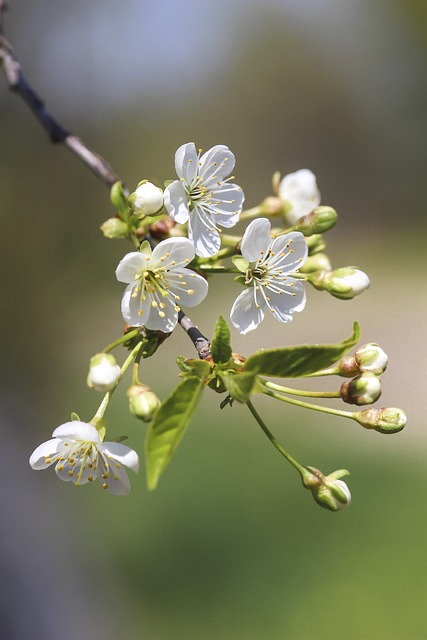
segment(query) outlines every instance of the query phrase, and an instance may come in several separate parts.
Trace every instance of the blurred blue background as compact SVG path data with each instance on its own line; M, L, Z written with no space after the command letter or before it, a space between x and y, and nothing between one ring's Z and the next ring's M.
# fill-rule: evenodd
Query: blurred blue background
M0 490L2 499L0 636L6 639L255 640L425 639L427 501L425 420L426 320L425 272L427 111L427 8L424 0L265 0L207 1L19 0L12 2L5 27L26 75L59 120L107 159L131 188L143 177L158 183L174 177L173 158L177 146L190 140L206 149L215 144L227 144L237 156L236 181L244 188L248 207L271 193L271 174L309 167L317 176L323 203L336 207L341 219L327 237L332 265L356 264L368 272L373 284L366 294L347 303L309 289L306 310L285 327L269 319L255 334L232 336L235 350L247 354L258 348L292 343L337 341L349 335L353 319L362 322L362 342L378 341L390 356L380 406L403 406L409 417L407 429L392 438L364 431L355 425L258 400L257 405L271 429L300 462L328 471L349 468L353 505L337 515L319 509L241 405L219 412L219 397L207 394L174 460L154 495L144 489L144 470L132 478L132 495L123 499L104 494L98 484L79 490L58 481L52 470L37 474L28 467L28 456L73 410L88 421L100 400L85 384L88 358L121 333L119 302L123 287L114 278L114 267L129 247L122 242L104 240L97 227L113 213L105 187L64 148L52 146L23 103L0 82L0 235L3 283L1 412L3 447ZM155 360L144 363L144 377L163 398L176 381L175 355L193 355L191 342L177 329ZM211 308L199 307L189 315L210 336L218 312L226 315L239 289L231 280L210 283ZM127 414L126 401L118 392L109 413L109 438L129 434L129 444L142 452L145 427Z

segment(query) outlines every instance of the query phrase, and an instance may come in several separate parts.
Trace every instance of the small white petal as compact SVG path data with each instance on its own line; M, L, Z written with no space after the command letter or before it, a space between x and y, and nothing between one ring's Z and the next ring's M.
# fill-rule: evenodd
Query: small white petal
M208 216L202 212L199 213L199 208L195 206L188 224L188 232L190 241L194 243L196 254L201 257L208 257L214 255L219 251L221 244L220 235L212 223L211 216Z
M85 441L89 442L98 443L100 442L99 434L96 428L90 424L80 421L71 421L61 425L54 430L52 436L58 438L69 440Z
M202 156L200 160L201 165L199 173L203 181L208 187L221 181L232 172L235 165L235 159L234 155L226 145L217 145L213 147Z
M168 273L167 280L172 293L179 296L179 300L176 300L176 304L181 307L182 306L193 307L201 303L206 296L208 291L208 283L204 278L188 269L182 269L172 273ZM187 283L184 286L183 282Z
M270 257L268 261L271 268L280 268L289 273L294 272L302 266L307 258L308 252L307 244L302 233L298 232L292 232L274 239L271 245L271 250L274 256Z
M63 443L58 438L54 438L39 445L34 451L31 455L29 461L30 466L35 470L39 470L44 469L50 466L53 462L46 463L46 458L50 458L56 454L60 449Z
M148 317L145 317L144 325L147 329L154 330L159 330L166 333L170 333L176 326L178 318L175 301L170 295L164 298L157 292L150 294L150 301L156 302L156 306L151 306L148 310Z
M197 173L198 168L198 155L194 143L190 142L179 147L175 155L175 170L180 179L184 180L186 184L191 183Z
M130 252L123 257L116 270L116 277L118 281L125 283L133 283L136 275L146 268L147 261L144 253L138 252Z
M271 224L267 218L259 218L254 220L249 224L244 233L241 244L241 252L244 258L249 262L256 262L260 256L261 251L265 254L268 250L271 243L271 238L270 234L271 228Z
M113 442L106 442L99 446L99 450L117 462L131 469L136 473L139 469L139 459L137 453L129 447L121 443Z
M265 295L269 298L268 305L274 311L273 315L278 320L285 323L292 320L292 313L304 310L306 299L306 293L303 283L289 278L287 284L283 284L277 285L283 293L273 292L268 286L264 288ZM290 286L291 279L294 286Z
M164 240L157 245L153 251L152 258L152 264L156 266L163 266L167 268L173 267L175 263L180 263L184 266L193 260L195 255L195 250L193 245L188 238L180 237L178 238L169 238Z
M188 196L181 181L177 180L167 186L164 192L164 205L170 217L176 222L183 225L188 219L190 214L188 206Z
M150 301L147 295L146 300L141 300L140 293L135 291L136 283L131 283L126 288L121 301L121 310L124 321L132 326L138 327L144 325L150 310ZM136 292L136 296L132 295Z
M241 334L245 334L257 328L257 327L264 318L264 310L265 302L260 298L256 303L254 296L254 291L252 287L244 290L237 298L234 303L230 313L230 318L233 325L239 330Z
M281 199L288 203L290 207L286 214L290 224L294 224L299 218L309 213L320 204L320 193L317 187L315 175L306 168L284 176L279 186L279 195Z

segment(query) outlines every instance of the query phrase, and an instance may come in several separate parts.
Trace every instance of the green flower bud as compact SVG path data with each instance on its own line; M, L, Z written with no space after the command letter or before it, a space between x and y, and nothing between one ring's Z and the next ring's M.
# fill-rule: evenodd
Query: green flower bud
M112 390L116 385L121 373L121 369L117 364L115 358L111 354L99 353L92 357L90 361L90 367L87 379L87 383L89 387L104 392Z
M327 476L324 476L321 471L313 467L307 467L302 479L304 487L310 490L315 501L322 507L332 511L336 511L341 510L349 506L351 502L351 495L347 485L340 478L350 473L344 469L335 471Z
M133 385L127 390L127 394L129 401L129 408L131 413L145 422L151 422L151 421L162 403L156 395L147 385L141 384L138 385Z
M326 254L322 253L317 253L313 255L309 255L305 262L299 269L299 273L313 273L317 271L331 271L331 266L329 258Z
M352 404L359 405L371 404L377 401L381 395L381 383L380 378L373 373L367 372L368 373L363 373L349 381L345 381L342 385L340 391L342 399L347 403Z
M324 251L326 247L326 243L322 235L318 234L314 234L306 238L306 242L308 249L309 256L319 253Z
M152 215L160 211L163 206L163 191L150 182L146 181L142 181L138 186L135 192L130 195L129 199L129 203L134 214L138 216L147 216Z
M304 236L310 236L314 234L321 234L329 230L336 224L338 217L337 213L333 208L326 206L318 206L309 213L301 218L299 218L294 226L294 230L302 232Z
M325 290L335 297L342 299L351 299L366 290L370 285L370 281L367 274L355 267L343 267L330 272L321 272L311 275L309 280L318 290Z
M355 419L366 429L372 429L385 434L390 434L399 432L404 428L407 422L407 418L404 412L398 408L371 408L354 414Z
M128 236L129 230L128 224L119 218L115 217L107 220L100 226L100 229L104 236L104 237L113 239L120 238L124 238Z

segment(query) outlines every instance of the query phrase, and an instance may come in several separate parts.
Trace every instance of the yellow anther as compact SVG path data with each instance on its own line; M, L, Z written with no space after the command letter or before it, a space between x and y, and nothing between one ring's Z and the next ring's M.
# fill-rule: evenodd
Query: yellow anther
M92 482L93 481L93 477L92 476L88 476L88 478L87 478L89 482Z
M180 296L176 295L174 296L176 301L179 301L180 300Z
M163 318L165 317L165 313L163 311L159 311L159 317Z
M62 472L64 470L64 466L62 465L58 465L57 470L57 471Z
M157 301L153 300L151 303L152 308L153 307L157 307L158 305Z
M103 489L108 489L108 483L103 483L102 486Z
M194 290L193 289L190 289L186 292L190 295L193 295L194 294Z
M73 477L74 473L74 472L73 470L69 470L68 472L68 476L71 477Z
M51 464L52 463L52 459L50 457L46 457L45 459L45 463L47 464Z
M143 315L144 311L142 310L138 310L138 315L141 316Z
M160 301L160 305L159 305L161 309L164 309L166 307L165 303L161 302Z
M176 306L174 307L175 311L179 312L180 311L180 307L178 306Z
M113 477L115 481L118 481L119 480L119 476L115 475Z
M102 478L105 479L107 479L109 477L109 473L107 472L103 474L102 473Z

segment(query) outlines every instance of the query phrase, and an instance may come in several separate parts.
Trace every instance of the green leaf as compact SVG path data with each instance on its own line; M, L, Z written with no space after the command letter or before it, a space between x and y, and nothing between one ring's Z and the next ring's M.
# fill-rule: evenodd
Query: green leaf
M352 336L338 344L314 345L306 345L257 351L245 361L244 368L248 371L254 371L260 375L276 377L302 377L331 366L359 341L360 333L360 327L355 321Z
M249 262L244 259L242 255L236 255L232 257L232 261L236 268L243 273L246 273L249 267Z
M211 368L212 364L206 360L196 359L187 359L182 356L178 356L176 360L179 367L184 373L198 378L204 380L209 376L211 372Z
M213 361L217 364L225 364L230 360L232 352L230 342L230 331L226 322L222 316L220 316L217 321L215 327L214 335L211 346L211 353Z
M193 414L199 402L205 385L202 381L195 377L189 377L178 385L169 397L164 401L149 428L146 440L147 480L149 490L155 489L161 475L171 460L175 451L183 436Z
M113 184L110 194L111 201L113 205L119 213L121 217L129 212L129 206L127 198L123 191L123 187L120 181Z
M250 398L250 396L253 391L257 376L257 372L251 372L237 374L233 374L225 372L221 373L220 376L231 398L241 403L247 403Z

